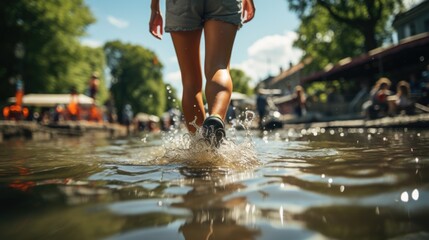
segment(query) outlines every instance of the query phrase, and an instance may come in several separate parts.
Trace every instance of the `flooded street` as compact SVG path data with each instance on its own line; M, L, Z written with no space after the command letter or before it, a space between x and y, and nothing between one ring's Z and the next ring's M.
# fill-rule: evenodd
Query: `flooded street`
M160 134L124 139L65 138L47 141L34 141L14 140L0 143L0 239L228 239L393 239L407 237L411 239L429 238L429 131L405 129L388 130L387 129L311 129L299 131L287 130L261 133L252 131L251 144L230 149L231 155L223 153L223 162L210 163L210 159L201 160L198 165L190 164L182 152L169 149L165 153L167 141ZM245 131L237 133L236 143L244 143ZM240 160L243 165L251 157L257 157L245 166L238 166L233 162Z

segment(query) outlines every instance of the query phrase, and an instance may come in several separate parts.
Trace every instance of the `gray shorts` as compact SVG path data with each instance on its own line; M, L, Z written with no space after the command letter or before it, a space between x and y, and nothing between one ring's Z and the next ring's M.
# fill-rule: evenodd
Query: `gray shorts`
M241 16L242 8L242 0L166 0L166 17L165 30L166 32L179 31L188 31L202 29L206 20L217 20L233 24L241 28L242 22Z

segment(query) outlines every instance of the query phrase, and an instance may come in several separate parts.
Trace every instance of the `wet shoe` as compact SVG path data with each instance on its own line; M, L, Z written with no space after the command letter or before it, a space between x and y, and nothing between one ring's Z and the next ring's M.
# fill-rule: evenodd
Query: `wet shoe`
M207 117L203 123L202 129L202 133L205 140L212 146L216 146L214 147L219 148L223 138L226 136L225 131L225 125L223 121L219 116L213 115L208 117Z

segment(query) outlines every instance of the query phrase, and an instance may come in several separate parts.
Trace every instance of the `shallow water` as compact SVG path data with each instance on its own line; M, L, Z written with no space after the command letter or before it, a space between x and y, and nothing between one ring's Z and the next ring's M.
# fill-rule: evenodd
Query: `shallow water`
M234 143L227 143L218 150L211 151L203 146L200 152L183 149L173 141L184 134L146 135L136 138L110 140L87 137L58 139L49 141L9 141L0 144L0 239L230 239L394 239L399 238L420 239L429 238L429 130L337 129L309 129L301 131L285 130L265 133L253 132L250 138L242 131L228 133ZM199 144L191 142L193 148Z

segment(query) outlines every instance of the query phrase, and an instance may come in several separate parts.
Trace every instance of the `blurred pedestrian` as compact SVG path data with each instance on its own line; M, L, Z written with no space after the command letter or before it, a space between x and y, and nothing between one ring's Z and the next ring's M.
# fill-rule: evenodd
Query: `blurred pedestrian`
M410 115L414 114L414 103L411 99L410 96L411 92L409 83L405 81L400 81L397 85L397 90L396 94L388 98L389 108L389 115L392 115L391 116L403 113Z
M123 124L127 127L127 134L130 134L130 126L132 123L134 115L132 108L133 107L129 104L126 104L122 112L122 120Z
M266 115L267 111L267 107L268 103L267 100L267 96L266 96L262 93L261 89L259 89L257 95L256 103L256 107L258 112L259 120L259 129L263 129L263 125L264 119Z
M73 87L70 92L70 101L68 105L67 106L67 111L69 120L76 121L76 120L80 120L80 112L79 99L77 91L75 87Z
M375 84L370 92L370 98L363 106L365 112L368 118L372 119L382 117L387 115L389 106L387 99L393 93L390 91L391 83L390 79L383 77L378 80Z
M90 96L95 102L96 94L97 94L100 82L99 78L98 77L98 72L93 72L93 74L91 76L89 83L89 88Z
M295 91L293 95L294 107L294 113L299 117L301 117L305 115L306 113L306 96L304 90L302 86L299 85L295 87Z

